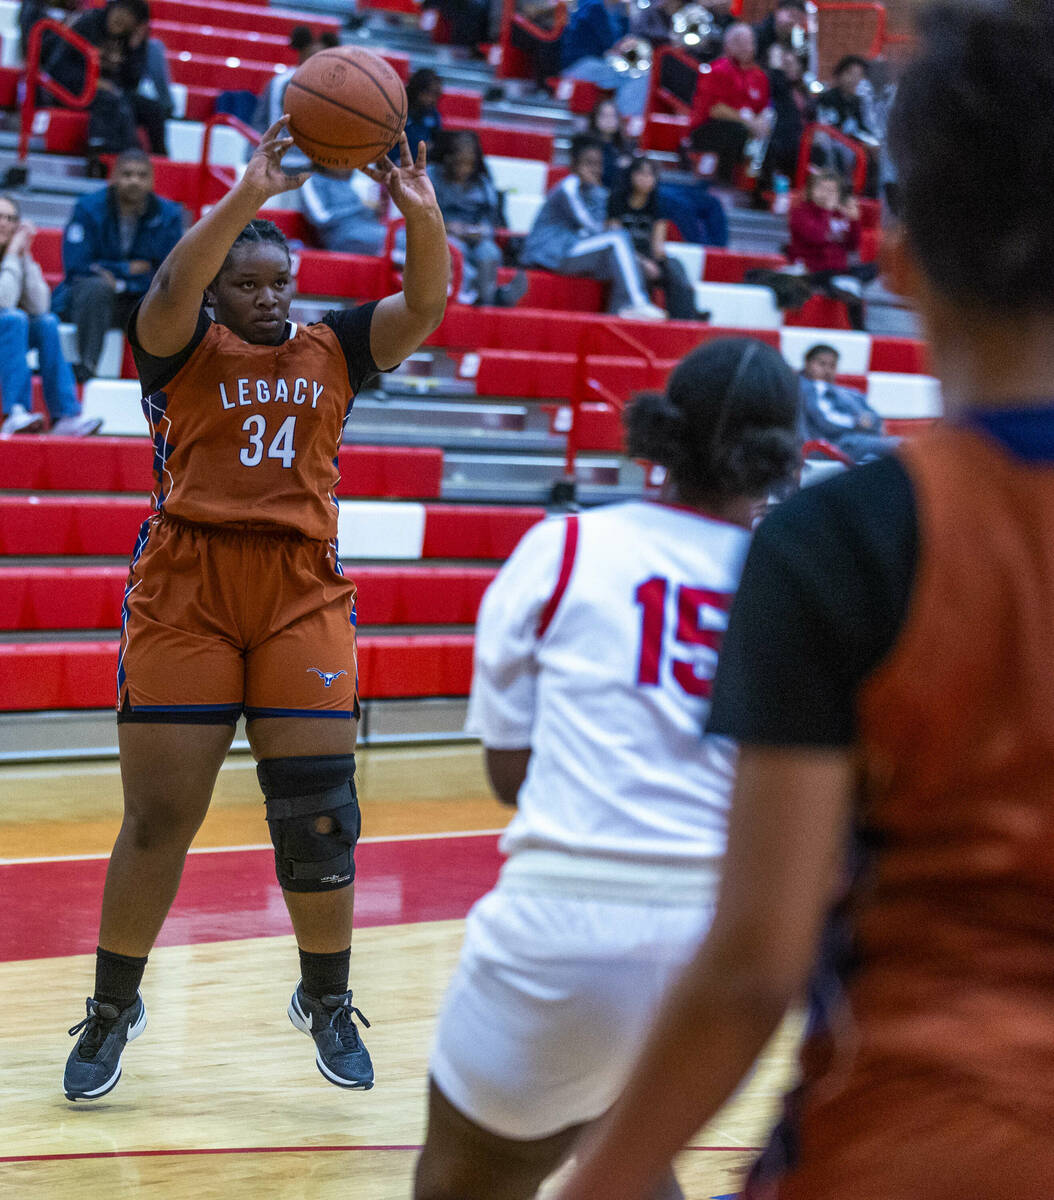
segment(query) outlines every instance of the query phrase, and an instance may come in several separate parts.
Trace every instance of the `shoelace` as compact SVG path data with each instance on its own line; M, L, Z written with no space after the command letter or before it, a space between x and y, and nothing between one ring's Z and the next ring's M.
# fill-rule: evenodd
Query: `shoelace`
M359 1031L352 1018L353 1015L359 1019L366 1028L370 1028L370 1022L352 1002L352 991L338 995L328 995L321 998L324 1008L333 1010L328 1023L333 1028L341 1042L350 1034L354 1045L358 1045L360 1041Z
M93 1060L109 1034L116 1020L116 1015L112 1018L101 1017L99 1011L102 1006L89 996L86 1000L86 1018L68 1030L69 1036L75 1036L84 1030L84 1036L78 1048L78 1057L88 1061Z

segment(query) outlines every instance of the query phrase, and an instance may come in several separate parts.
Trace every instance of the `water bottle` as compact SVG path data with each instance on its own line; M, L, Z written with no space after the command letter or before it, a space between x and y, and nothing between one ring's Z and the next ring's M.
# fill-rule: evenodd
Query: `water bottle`
M776 174L773 181L773 197L771 210L774 214L785 215L790 209L790 181L786 175Z

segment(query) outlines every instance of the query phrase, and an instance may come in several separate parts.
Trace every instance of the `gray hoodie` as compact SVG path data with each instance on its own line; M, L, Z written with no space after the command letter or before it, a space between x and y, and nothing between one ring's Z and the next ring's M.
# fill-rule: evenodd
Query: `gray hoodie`
M571 174L550 192L538 213L524 244L520 257L521 265L555 269L559 267L573 247L581 240L605 232L608 194L603 186L584 186L577 175Z
M21 309L33 316L38 316L48 311L50 300L50 291L39 264L27 253L21 256L5 255L0 266L0 310Z

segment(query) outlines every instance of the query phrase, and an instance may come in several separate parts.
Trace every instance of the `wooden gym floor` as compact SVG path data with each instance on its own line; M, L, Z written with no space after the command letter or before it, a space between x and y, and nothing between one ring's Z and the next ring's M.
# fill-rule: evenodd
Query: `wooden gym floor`
M360 750L358 782L366 835L359 849L352 979L356 1000L374 1026L365 1034L377 1069L377 1086L369 1093L348 1093L326 1084L315 1068L312 1046L290 1026L285 1011L298 971L295 947L276 882L253 765L248 757L232 756L221 775L213 807L190 856L179 896L150 962L143 988L149 1021L146 1033L125 1052L123 1080L111 1095L93 1104L70 1105L61 1094L61 1072L71 1044L65 1030L84 1015L84 998L91 989L96 926L106 859L120 820L120 783L116 762L0 768L0 988L6 1011L0 1034L0 1193L6 1200L145 1197L406 1200L423 1126L424 1081L430 1036L443 989L455 963L468 906L492 884L498 870L497 833L509 815L488 795L477 747ZM730 1196L768 1128L788 1074L796 1029L789 1022L737 1098L695 1140L677 1168L689 1200Z

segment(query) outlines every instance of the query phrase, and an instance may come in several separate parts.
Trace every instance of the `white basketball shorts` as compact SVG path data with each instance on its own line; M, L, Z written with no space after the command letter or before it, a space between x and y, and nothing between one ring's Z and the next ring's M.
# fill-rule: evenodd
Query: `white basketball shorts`
M539 1139L602 1115L620 1093L668 987L704 938L712 918L717 878L694 901L624 902L588 894L509 886L505 875L497 888L479 901L469 914L461 958L441 1009L430 1065L432 1077L446 1098L469 1119L500 1136L524 1140Z

